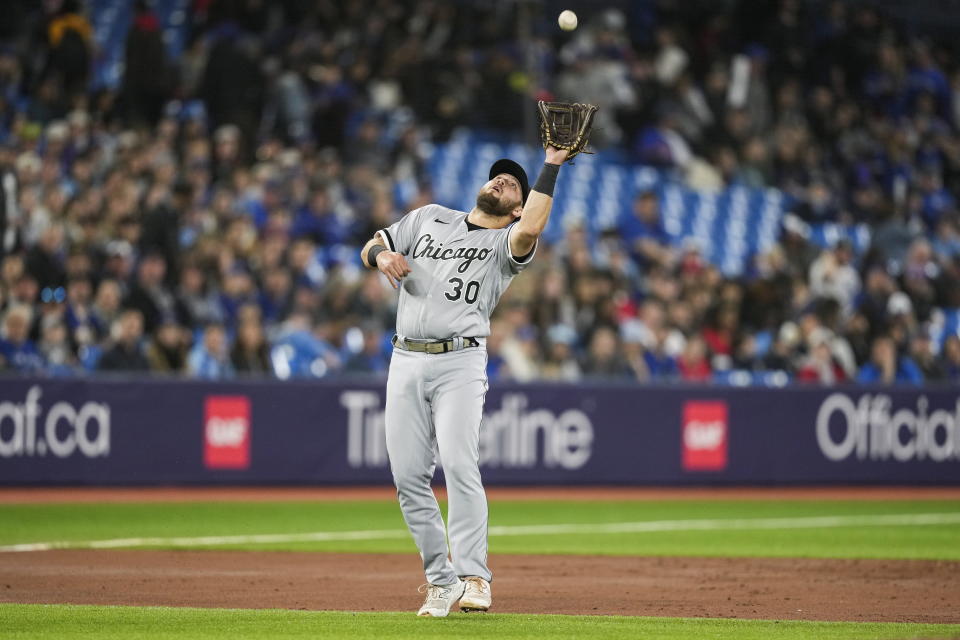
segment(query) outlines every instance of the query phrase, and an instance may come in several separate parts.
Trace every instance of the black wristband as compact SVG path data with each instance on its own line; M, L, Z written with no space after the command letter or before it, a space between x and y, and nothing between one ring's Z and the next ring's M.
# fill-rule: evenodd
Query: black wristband
M556 181L560 167L560 165L548 163L544 163L536 182L531 189L552 197L553 195Z
M389 250L384 246L379 244L375 244L368 250L367 257L368 266L374 269L378 268L376 261L377 256L382 252Z

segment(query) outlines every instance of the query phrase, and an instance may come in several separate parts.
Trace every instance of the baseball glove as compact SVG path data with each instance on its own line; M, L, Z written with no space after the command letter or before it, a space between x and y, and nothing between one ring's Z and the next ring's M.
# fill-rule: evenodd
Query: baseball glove
M541 141L545 150L548 145L569 151L567 163L580 153L592 153L585 150L591 131L594 115L599 107L589 104L550 102L538 101L538 115Z

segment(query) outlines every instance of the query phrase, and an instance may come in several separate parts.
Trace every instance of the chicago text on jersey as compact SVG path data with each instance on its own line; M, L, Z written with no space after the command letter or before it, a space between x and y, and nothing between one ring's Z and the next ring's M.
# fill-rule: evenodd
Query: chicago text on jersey
M489 248L464 247L442 249L444 243L434 246L431 234L425 234L416 241L413 250L413 259L424 257L439 260L453 260L461 258L465 261L456 268L459 273L465 273L474 259L484 261L493 250Z

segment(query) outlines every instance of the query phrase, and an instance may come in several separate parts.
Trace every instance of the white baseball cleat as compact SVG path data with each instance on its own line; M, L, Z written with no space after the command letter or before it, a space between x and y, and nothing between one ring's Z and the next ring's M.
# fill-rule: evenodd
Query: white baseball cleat
M446 617L457 602L463 595L466 588L466 583L458 579L456 583L449 585L437 585L429 584L423 585L418 589L421 593L426 590L426 598L417 615L423 617Z
M460 600L460 605L461 611L467 612L476 611L488 611L492 602L492 596L490 583L483 578L472 576L464 579L466 586L464 594Z

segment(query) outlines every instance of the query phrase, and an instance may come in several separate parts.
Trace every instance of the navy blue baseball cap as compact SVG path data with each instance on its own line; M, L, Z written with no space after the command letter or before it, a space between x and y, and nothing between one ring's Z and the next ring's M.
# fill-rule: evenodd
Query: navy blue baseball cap
M510 175L516 178L519 182L522 194L522 200L521 204L524 204L530 190L527 176L521 165L514 161L506 158L498 160L491 166L488 179L492 180L493 178L502 173Z

